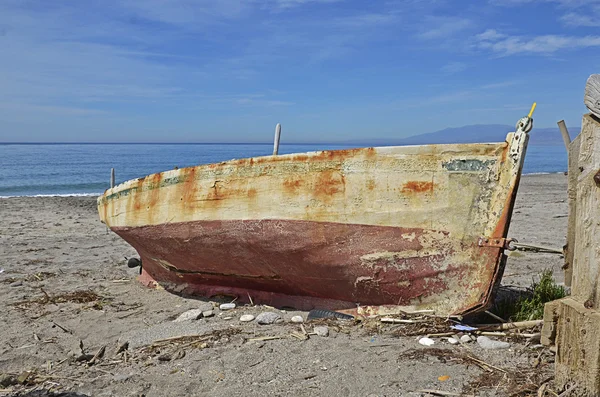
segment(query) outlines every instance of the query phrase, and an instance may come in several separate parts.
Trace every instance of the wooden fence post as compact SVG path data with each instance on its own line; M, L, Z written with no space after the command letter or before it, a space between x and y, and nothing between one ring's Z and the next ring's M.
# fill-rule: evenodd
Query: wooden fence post
M565 252L565 286L571 286L572 282L573 263L575 248L576 233L577 193L577 182L579 177L580 171L578 163L579 161L580 136L577 136L568 146L568 203L569 211L567 237L567 242Z
M581 134L570 145L569 178L569 202L570 206L568 240L568 255L565 260L572 260L571 297L548 303L545 309L542 335L545 343L555 343L557 351L555 364L557 385L563 388L572 383L577 383L576 396L600 396L600 120L592 115L588 114L583 117Z

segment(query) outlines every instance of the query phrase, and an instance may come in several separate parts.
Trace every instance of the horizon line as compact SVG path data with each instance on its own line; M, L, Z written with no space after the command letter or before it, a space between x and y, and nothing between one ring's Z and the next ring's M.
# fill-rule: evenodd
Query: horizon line
M187 144L210 145L273 145L273 142L141 142L84 142L68 141L66 142L0 142L0 145L76 145L87 144L91 145L95 144L99 145L103 144L110 145L132 145L137 144L166 145L170 144L179 145ZM289 142L285 143L281 142L280 145L312 145L331 144L336 145L350 143L352 142Z

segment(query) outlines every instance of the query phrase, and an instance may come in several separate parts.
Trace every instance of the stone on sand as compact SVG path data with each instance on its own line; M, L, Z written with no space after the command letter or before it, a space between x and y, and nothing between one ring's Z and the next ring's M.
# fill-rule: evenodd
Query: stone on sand
M219 306L219 309L224 311L229 310L235 309L236 308L236 304L234 303L224 303Z
M314 331L318 336L323 337L327 337L329 334L329 330L327 326L315 326L314 329Z
M250 322L254 320L255 316L251 314L245 314L240 317L240 322Z
M299 315L295 316L294 315L291 319L291 322L294 323L303 323L303 317Z
M465 334L460 337L460 341L464 343L469 343L473 341L473 340L470 335L466 334Z
M477 339L478 344L484 349L490 350L505 349L510 347L510 344L507 342L493 340L485 336L479 336Z
M259 314L256 318L257 323L263 325L272 324L281 318L279 314L272 312L264 312Z
M203 309L193 309L187 311L183 313L173 321L176 322L191 321L196 320L202 317L203 315Z

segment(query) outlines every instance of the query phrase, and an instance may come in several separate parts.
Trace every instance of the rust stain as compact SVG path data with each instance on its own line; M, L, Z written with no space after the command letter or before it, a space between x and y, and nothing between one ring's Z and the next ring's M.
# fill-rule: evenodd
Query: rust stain
M185 208L195 202L195 198L197 194L197 189L198 185L196 179L196 166L191 168L182 170L184 175L184 183L183 183L181 199Z
M272 163L295 161L299 162L323 160L336 161L336 160L343 161L350 158L362 155L369 159L376 157L377 155L375 148L372 147L368 148L361 148L338 150L328 150L317 152L316 154L300 153L291 155L291 157L286 155L280 156L269 156L253 158L252 161L257 164ZM241 161L247 161L245 160L236 160L233 164L241 164Z
M249 188L247 192L248 198L255 198L257 195L257 190L254 188Z
M151 181L149 182L153 188L153 189L150 190L150 198L148 204L149 207L151 208L156 206L159 200L160 196L160 191L159 187L162 180L163 174L164 173L156 173L158 174L153 174L151 177Z
M134 194L129 196L129 200L134 202L133 203L133 208L135 212L138 212L141 208L141 201L142 195L140 194ZM145 178L139 178L137 184L136 189L137 187L137 191L141 191L141 189L147 177L143 177Z
M367 189L370 191L374 190L375 186L375 181L371 179L372 180L368 180L366 184Z
M404 184L402 189L402 193L429 193L433 192L433 188L434 184L430 181L409 181Z
M296 193L300 187L304 185L304 181L300 179L289 178L283 181L284 190L289 193Z
M319 173L318 178L316 182L315 188L313 192L315 196L325 200L329 199L334 195L341 192L345 191L345 178L339 171L335 170L322 171L324 172Z

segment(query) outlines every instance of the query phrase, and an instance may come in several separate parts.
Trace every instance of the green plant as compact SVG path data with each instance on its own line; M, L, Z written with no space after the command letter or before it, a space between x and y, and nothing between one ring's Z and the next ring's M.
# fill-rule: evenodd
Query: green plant
M496 304L493 312L503 318L510 321L522 321L542 319L544 311L544 304L551 301L562 298L566 296L566 292L563 286L557 285L552 275L552 270L547 269L543 271L538 282L533 282L531 286L525 292L514 297L514 299L506 299Z

